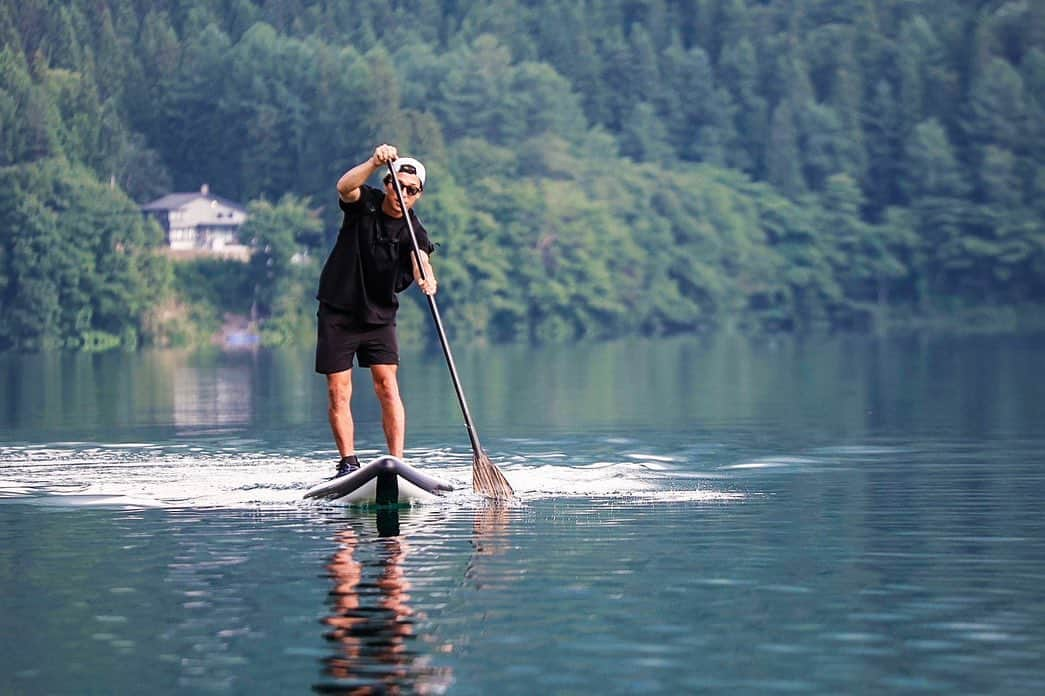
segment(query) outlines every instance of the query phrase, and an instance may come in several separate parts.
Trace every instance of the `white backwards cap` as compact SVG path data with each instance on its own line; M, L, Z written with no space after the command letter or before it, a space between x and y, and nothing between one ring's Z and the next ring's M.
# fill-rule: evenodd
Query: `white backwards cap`
M417 175L423 189L426 182L426 171L424 165L416 159L409 157L400 157L392 162L392 170L397 173L403 171Z

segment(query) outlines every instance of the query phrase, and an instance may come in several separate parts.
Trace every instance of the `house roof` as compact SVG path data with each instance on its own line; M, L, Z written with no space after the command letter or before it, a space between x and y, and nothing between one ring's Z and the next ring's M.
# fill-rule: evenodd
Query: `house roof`
M179 209L199 199L203 199L207 201L216 201L225 206L242 212L246 212L245 208L238 203L222 197L197 191L188 193L171 193L141 206L143 211L163 211Z

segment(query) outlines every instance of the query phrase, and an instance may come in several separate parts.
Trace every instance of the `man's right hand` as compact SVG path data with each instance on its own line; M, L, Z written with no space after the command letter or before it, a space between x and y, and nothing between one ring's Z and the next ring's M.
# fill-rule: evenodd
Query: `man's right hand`
M375 171L398 158L398 153L396 147L386 144L381 144L375 148L373 155L367 160L361 162L351 169L344 173L338 181L337 188L341 200L351 204L361 197L360 188Z
M398 158L398 153L396 147L386 144L382 144L376 147L371 160L376 168L386 165Z

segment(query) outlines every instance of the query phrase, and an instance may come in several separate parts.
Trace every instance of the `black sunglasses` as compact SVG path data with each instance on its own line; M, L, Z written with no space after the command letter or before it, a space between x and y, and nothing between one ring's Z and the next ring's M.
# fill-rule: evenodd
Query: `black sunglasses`
M398 181L403 192L404 193L409 196L416 196L421 192L421 188L412 185L404 184L402 181ZM392 179L391 175L386 175L384 179L385 186L392 183ZM404 165L400 170L406 172L409 168L413 168L409 165Z

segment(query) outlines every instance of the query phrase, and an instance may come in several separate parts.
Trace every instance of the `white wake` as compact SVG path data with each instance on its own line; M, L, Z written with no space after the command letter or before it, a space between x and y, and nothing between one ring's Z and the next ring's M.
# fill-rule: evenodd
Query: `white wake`
M247 451L238 446L156 445L145 443L68 443L46 445L0 446L0 502L25 502L54 506L96 506L142 508L264 508L281 509L331 505L302 499L305 490L333 472L333 462L327 451L285 454ZM715 489L705 478L684 472L684 467L670 458L622 453L620 461L572 462L566 453L542 452L493 459L513 486L519 503L549 498L603 498L625 503L722 501L741 499L741 493ZM471 451L455 452L447 450L408 451L406 460L456 487L445 499L449 504L473 503L480 498L471 492ZM363 451L360 456L364 461L381 453Z

